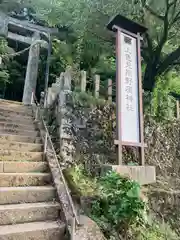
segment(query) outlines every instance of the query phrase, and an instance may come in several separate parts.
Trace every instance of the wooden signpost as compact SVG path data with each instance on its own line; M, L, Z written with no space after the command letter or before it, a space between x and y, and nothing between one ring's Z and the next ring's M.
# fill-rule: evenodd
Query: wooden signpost
M106 27L110 30L116 32L116 52L117 64L116 87L116 106L117 112L116 119L117 133L115 143L118 149L118 164L122 166L122 146L134 146L140 148L141 165L145 165L144 156L144 138L143 113L142 92L142 88L141 81L142 83L141 70L141 51L140 47L142 38L141 38L140 34L148 30L144 27L120 15L118 15L112 19Z

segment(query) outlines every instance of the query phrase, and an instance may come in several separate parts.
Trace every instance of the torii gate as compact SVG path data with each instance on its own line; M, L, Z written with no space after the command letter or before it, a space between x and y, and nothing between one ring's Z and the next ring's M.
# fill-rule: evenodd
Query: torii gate
M39 44L33 44L35 41L40 40L44 40L46 48L47 48L47 42L51 40L50 39L51 34L59 33L58 32L58 30L54 28L49 28L34 24L31 23L26 20L19 20L15 18L10 17L5 14L1 12L0 13L0 36L4 36L8 39L27 44L27 45L31 46L29 52L28 62L26 72L25 82L24 86L23 97L22 102L26 105L32 104L31 103L32 91L36 89L38 71L38 67L40 48Z

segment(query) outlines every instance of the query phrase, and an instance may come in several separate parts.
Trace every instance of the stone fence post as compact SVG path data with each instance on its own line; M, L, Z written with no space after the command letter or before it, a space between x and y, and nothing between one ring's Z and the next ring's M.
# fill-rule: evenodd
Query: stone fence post
M81 92L86 92L86 82L87 80L86 71L81 71Z
M108 101L112 102L112 79L108 79Z
M95 90L94 94L97 99L99 97L100 85L100 76L99 75L95 75Z
M71 74L71 70L69 67L64 74L64 82L62 86L61 87L59 94L58 113L57 119L58 119L59 128L60 146L60 152L64 162L71 164L73 162L73 158L75 153L75 148L73 144L72 122L73 114L73 110L69 103L72 102L72 98L71 83L72 79Z

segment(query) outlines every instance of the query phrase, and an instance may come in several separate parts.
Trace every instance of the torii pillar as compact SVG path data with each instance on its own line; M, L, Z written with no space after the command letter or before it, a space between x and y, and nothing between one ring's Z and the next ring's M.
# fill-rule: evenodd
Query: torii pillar
M29 105L31 104L32 92L35 91L37 82L38 70L39 56L40 52L40 48L39 44L37 44L33 46L30 47L27 67L25 80L23 96L23 100L22 101L24 105ZM32 40L32 44L37 40L40 40L40 34L36 32L33 37Z

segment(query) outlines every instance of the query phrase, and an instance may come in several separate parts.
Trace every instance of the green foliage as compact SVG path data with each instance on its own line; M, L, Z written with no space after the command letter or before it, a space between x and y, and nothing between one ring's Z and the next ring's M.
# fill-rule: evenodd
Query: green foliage
M2 62L0 66L0 82L3 83L7 82L9 81L9 77L8 64L10 63L10 59L7 57L3 57L2 60ZM12 49L9 48L7 42L4 38L0 38L0 56L5 55L9 53L12 53Z
M73 92L74 103L78 106L80 106L86 108L92 108L100 106L105 106L105 105L107 101L101 98L95 98L92 94L91 92L81 92L80 89L76 88L74 94Z
M109 57L110 56L101 55L98 62L97 63L94 69L93 68L93 72L102 75L100 76L105 75L107 77L115 77L116 67L116 62L115 58L111 56Z
M152 220L154 221L149 222L146 224L137 226L136 224L132 225L128 232L128 239L135 240L176 240L180 239L177 235L171 228L168 224L163 222L161 223L154 219Z
M171 96L171 92L177 93L178 95L180 88L179 90L179 86L178 86L180 82L179 79L175 73L170 72L170 73L163 76L157 80L156 85L151 95L152 101L151 99L152 107L151 114L155 116L157 120L170 119L174 118L176 113L176 102L175 98Z
M96 179L94 178L89 177L81 165L77 165L73 167L68 169L65 169L64 172L63 172L71 189L71 192L76 195L81 196L89 197L94 196L95 192L98 196L98 184Z
M91 216L100 226L108 237L112 236L114 234L119 234L125 231L125 233L134 222L142 221L143 217L143 213L145 208L145 204L140 197L140 186L135 182L131 180L122 177L118 174L114 172L108 172L104 177L100 178L99 182L100 186L100 195L98 199L92 203Z
M61 70L65 71L66 67L66 66L70 65L71 67L73 64L73 46L57 39L54 39L53 42L53 53L52 57L53 63L58 64L59 64L61 68Z
M169 88L171 92L175 93L180 95L180 80L179 73L176 71L172 71L168 73L169 83Z
M80 0L76 1L72 0L67 1L63 0L60 1L56 0L52 1L48 0L47 1L39 0L35 3L31 3L38 15L45 19L52 26L58 25L71 27L76 35L77 53L80 59L79 63L81 64L82 68L87 69L99 67L99 62L102 56L104 55L115 57L113 36L104 27L112 16L120 13L120 14L144 24L148 27L148 33L144 37L143 56L145 64L144 85L145 89L152 90L153 87L158 76L174 68L175 65L178 65L178 61L180 57L179 36L178 25L179 27L180 15L179 0L164 0L160 1L152 0L122 0L124 1L114 0L96 1ZM101 71L105 70L103 65L101 70Z
M1 70L3 71L0 71L0 82L4 82L2 83L8 82L9 77L9 73L5 70Z
M115 44L113 36L105 27L111 17L117 14L121 14L136 21L145 25L148 29L148 34L144 34L144 41L142 54L144 62L143 66L144 88L151 91L154 88L157 77L165 73L174 68L178 69L180 54L179 40L180 4L180 0L164 0L160 1L152 0L106 0L104 1L96 0L91 1L87 0L68 0L40 0L36 1L22 0L2 0L0 3L0 8L7 12L18 10L23 7L29 7L33 9L35 15L47 25L60 27L65 26L68 30L73 32L75 40L68 42L69 49L65 56L63 53L67 46L65 45L54 44L54 54L52 63L54 67L52 67L52 76L57 75L57 70L63 69L65 64L75 60L79 64L81 68L90 71L94 68L94 71L106 74L106 78L110 76L114 76L114 59L115 55L114 46Z
M100 227L107 239L112 240L126 239L129 240L178 240L179 238L167 223L163 222L162 223L150 215L147 215L147 206L141 198L141 190L139 184L133 181L123 177L113 171L108 173L104 176L99 178L93 178L87 174L82 165L77 165L63 171L72 193L73 194L91 199L91 207L84 210Z

